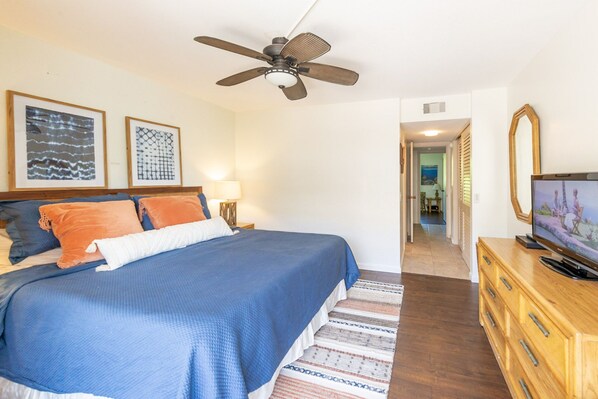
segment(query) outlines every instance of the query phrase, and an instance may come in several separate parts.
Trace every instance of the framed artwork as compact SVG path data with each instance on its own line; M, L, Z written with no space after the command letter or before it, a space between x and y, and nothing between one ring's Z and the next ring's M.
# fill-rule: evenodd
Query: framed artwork
M126 131L129 187L182 186L181 154L180 141L180 131L178 127L130 117L125 117Z
M10 191L29 190L41 190L73 188L107 188L107 178L105 112L100 110L12 91L7 91L8 121L8 167Z
M421 165L421 185L432 185L437 184L438 180L438 165Z

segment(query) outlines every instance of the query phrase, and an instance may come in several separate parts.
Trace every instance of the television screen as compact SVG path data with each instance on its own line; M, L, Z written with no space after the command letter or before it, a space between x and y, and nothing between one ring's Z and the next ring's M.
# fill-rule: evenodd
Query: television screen
M587 180L587 174L558 177L558 175L542 176L535 176L532 180L532 190L533 210L532 225L534 238L552 250L562 255L568 256L598 271L598 180Z

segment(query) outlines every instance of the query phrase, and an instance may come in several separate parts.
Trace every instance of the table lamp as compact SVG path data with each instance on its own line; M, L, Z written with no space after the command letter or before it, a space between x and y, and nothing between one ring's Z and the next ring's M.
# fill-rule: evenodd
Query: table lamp
M439 184L434 184L433 188L435 191L435 198L439 198L439 192L440 188Z
M220 216L227 222L229 226L235 226L237 222L236 215L236 200L241 199L241 187L239 181L215 181L215 193L214 197L217 199L223 200L220 204Z

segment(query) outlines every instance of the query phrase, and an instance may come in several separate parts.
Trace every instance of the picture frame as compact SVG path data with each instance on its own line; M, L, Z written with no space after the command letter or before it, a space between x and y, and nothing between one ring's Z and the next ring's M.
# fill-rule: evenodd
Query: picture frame
M151 187L182 187L182 175L180 133L179 127L127 116L125 116L128 172L128 182L130 188Z
M68 188L85 189L107 188L108 182L106 140L106 116L105 111L15 91L7 90L7 135L9 191L32 191L70 189Z
M401 174L405 173L405 156L407 151L406 150L407 147L402 144L404 143L399 143L399 148L400 156L399 154L400 159L401 169Z
M421 165L421 185L434 185L438 183L438 165Z

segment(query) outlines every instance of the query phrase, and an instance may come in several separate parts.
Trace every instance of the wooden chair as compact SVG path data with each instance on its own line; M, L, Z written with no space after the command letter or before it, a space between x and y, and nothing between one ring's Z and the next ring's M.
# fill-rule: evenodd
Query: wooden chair
M420 211L421 213L425 213L427 212L426 197L426 193L424 192L420 192Z

